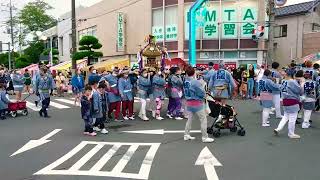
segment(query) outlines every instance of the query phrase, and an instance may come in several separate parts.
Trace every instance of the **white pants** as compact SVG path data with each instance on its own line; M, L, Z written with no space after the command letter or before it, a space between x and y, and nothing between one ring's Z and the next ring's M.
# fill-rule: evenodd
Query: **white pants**
M305 124L305 126L309 126L310 124L309 120L310 120L312 112L312 110L304 110L304 119L303 124Z
M280 94L273 94L273 101L276 113L276 116L277 118L282 116L281 113L280 98Z
M271 110L271 108L263 108L262 115L262 126L264 124L268 124L268 121Z
M141 103L141 108L140 109L139 116L146 116L146 106L147 102L146 99L140 99Z
M289 120L288 127L288 136L296 134L295 133L295 128L298 112L294 113L287 113L285 112L283 117L278 126L276 130L279 131L281 131L284 127Z
M188 118L185 129L185 135L190 135L190 132L191 128L194 115L197 115L200 121L201 125L202 138L204 139L208 138L207 129L207 118L205 110L204 109L195 113L190 112L186 112L188 113Z

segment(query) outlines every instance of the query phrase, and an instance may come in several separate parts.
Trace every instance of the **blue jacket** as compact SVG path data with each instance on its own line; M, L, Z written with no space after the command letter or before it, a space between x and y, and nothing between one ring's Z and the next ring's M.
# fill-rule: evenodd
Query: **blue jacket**
M0 92L0 110L3 110L8 108L8 103L9 105L10 101L7 97L6 95L6 91L2 90Z
M153 97L156 98L164 99L165 97L165 90L166 82L164 78L158 75L154 75L152 84L153 90Z
M210 70L205 72L204 76L204 80L207 82L209 82L215 71L216 70L212 69Z
M282 78L282 77L278 70L274 69L271 69L271 77L277 79L279 79L279 84L281 82ZM280 90L278 91L277 92L276 90L271 93L275 94L280 94Z
M271 97L270 99L263 99L262 96L260 101L262 106L262 107L267 108L271 108L273 106L272 93L274 91L280 91L280 85L275 83L270 79L267 78L269 77L263 76L261 80L259 82L259 90L262 95L262 93L264 94Z
M103 117L102 106L102 99L100 93L98 91L94 90L92 94L92 103L91 107L92 113L92 118L101 118Z
M299 101L300 101L300 95L302 95L303 91L300 85L297 80L291 79L289 80L283 80L281 87L281 91L283 99L293 99ZM299 104L295 105L289 106L283 106L284 111L288 113L297 113L300 109Z
M307 98L311 98L315 100L316 100L318 93L317 94L318 90L319 87L317 82L309 79L308 80L307 79L303 85L303 95Z
M72 87L78 89L80 91L82 91L84 89L85 85L84 81L84 77L81 75L77 76L79 75L74 75L71 80L71 83Z
M304 73L308 73L312 76L312 80L316 81L318 76L318 75L317 71L312 68L305 68L303 69Z
M205 97L206 93L200 81L190 77L186 77L184 84L184 93L186 100L199 100L203 101Z
M121 99L118 87L118 77L116 77L111 74L108 75L104 77L103 78L109 83L110 87L110 91L108 93L108 98L111 103L117 102L121 101Z
M40 94L40 99L49 98L50 96L50 91L53 90L54 87L53 86L54 82L53 84L53 78L49 75L47 74L43 76L39 76L36 80L36 82L35 91Z
M82 119L89 120L91 117L91 103L86 96L83 95L81 98L81 113Z
M209 82L208 88L210 89L213 95L213 96L223 98L230 98L230 97L235 86L234 81L232 76L229 72L224 69L219 69L219 70L214 72ZM219 87L223 87L223 86L227 87L223 90L216 89Z
M13 74L12 78L13 86L16 87L22 87L23 89L24 83L23 75L19 74Z
M133 93L132 91L133 87L131 82L129 78L125 79L126 78L120 78L119 81L119 91L123 101L132 101L133 99Z
M182 97L178 94L181 93L182 95L183 85L183 81L181 77L176 75L173 75L171 79L171 85L172 83L171 90L171 97L174 98L180 98Z
M138 79L138 93L140 98L145 99L148 97L148 92L150 91L151 87L151 82L150 77L146 78L141 76Z
M98 83L100 81L101 77L97 74L91 73L88 77L88 83L91 84L94 82Z

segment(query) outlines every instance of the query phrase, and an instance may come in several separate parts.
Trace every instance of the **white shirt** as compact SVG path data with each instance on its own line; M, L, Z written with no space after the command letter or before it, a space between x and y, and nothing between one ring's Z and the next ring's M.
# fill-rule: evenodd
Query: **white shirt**
M264 71L266 70L262 69L256 69L255 72L256 70L257 77L256 81L259 82L262 78L264 74Z

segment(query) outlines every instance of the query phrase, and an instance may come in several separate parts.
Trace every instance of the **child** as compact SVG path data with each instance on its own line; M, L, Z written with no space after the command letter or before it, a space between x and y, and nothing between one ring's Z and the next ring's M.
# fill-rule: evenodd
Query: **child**
M112 116L110 115L114 112L115 121L117 122L121 122L124 121L119 119L119 118L121 106L121 99L118 87L118 80L119 68L117 67L116 66L113 70L113 72L104 77L107 82L109 83L110 87L108 91L108 98L110 103L109 106L108 116L111 120Z
M106 122L107 118L106 115L108 111L108 92L107 94L106 90L108 86L108 83L104 81L103 81L99 83L98 88L99 92L101 96L102 104L102 111L103 117L101 118L101 122Z
M94 124L94 128L93 129L98 132L101 132L102 134L106 134L109 132L105 129L104 124L104 122L102 122L103 116L102 99L101 95L102 89L105 89L105 85L104 87L101 83L99 87L98 88L100 89L97 89L97 82L92 82L92 93L91 106L92 116Z
M153 89L153 95L155 99L156 105L156 109L155 118L158 120L162 120L165 119L161 117L160 112L161 114L162 104L163 99L164 101L165 95L165 90L166 82L163 74L160 69L160 71L153 77L153 83L152 81Z
M310 119L312 112L315 108L315 104L317 97L317 92L318 86L317 82L313 80L313 76L312 75L309 71L305 71L304 76L305 80L306 81L302 83L303 93L303 103L302 103L304 111L304 120L302 124L302 128L305 129L309 128L310 126Z
M7 118L5 117L6 111L8 107L8 103L9 105L10 101L7 96L6 94L6 90L5 86L7 85L0 83L0 119L3 120Z
M264 74L262 78L258 83L259 83L260 98L261 106L263 107L262 116L262 126L264 127L268 127L270 126L269 121L268 121L271 109L273 105L273 101L272 92L275 91L279 91L280 87L279 85L275 83L270 79L269 78L271 75L271 71L267 69L267 70L264 71Z
M129 71L128 69L124 69L122 73L122 77L119 80L119 91L121 96L122 102L122 111L123 119L126 120L134 120L133 113L133 93L132 91L133 87L129 78Z
M281 109L280 100L281 102L280 95L280 91L274 91L272 92L273 96L273 100L274 106L276 113L276 117L277 119L281 119L282 117L281 113ZM273 62L272 65L271 76L274 82L278 84L282 83L281 82L282 77L278 69L279 69L280 64L277 62Z
M90 112L91 106L91 101L92 95L91 97L92 92L92 88L88 85L85 87L85 91L81 98L81 111L82 119L84 120L85 126L84 135L94 136L98 135L93 131L92 125L93 123L91 115L91 110Z
M288 126L288 134L289 138L294 139L299 139L300 137L299 135L295 134L295 126L297 118L298 113L300 109L299 105L300 101L300 95L301 95L303 91L300 85L300 79L303 75L303 71L299 70L296 74L296 78L294 80L289 74L282 84L281 91L281 92L283 96L284 115L278 126L274 131L275 135L278 135L288 121L289 121Z
M138 80L138 93L140 98L141 104L141 106L139 116L143 121L149 121L149 119L146 115L146 101L148 96L148 92L151 87L151 84L150 75L146 69L144 69L141 71L141 75Z

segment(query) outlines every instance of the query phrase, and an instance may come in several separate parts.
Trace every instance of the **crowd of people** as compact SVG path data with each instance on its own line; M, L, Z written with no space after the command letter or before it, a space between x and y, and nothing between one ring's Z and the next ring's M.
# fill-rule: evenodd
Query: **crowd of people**
M245 98L259 100L262 107L262 127L270 127L269 118L274 110L277 118L281 119L279 126L274 131L275 135L279 133L288 121L289 138L301 138L294 133L296 121L300 111L304 114L302 128L309 128L312 110L319 111L319 96L320 90L319 65L308 61L301 67L293 63L287 67L280 69L280 63L273 62L270 69L262 65L255 67L249 64L247 71L242 67L234 70L225 67L224 63L220 63L218 71L214 69L213 63L209 63L209 68L205 69L187 66L183 68L175 67L141 69L125 67L121 69L116 67L111 71L98 72L94 67L90 67L86 83L85 78L80 68L72 77L65 77L61 72L54 77L46 66L41 67L39 72L31 75L28 70L24 72L16 71L10 73L3 68L0 69L0 95L1 99L0 106L1 118L5 117L5 110L10 101L5 94L13 90L16 95L16 100L21 102L21 94L24 89L29 93L33 92L38 98L36 105L41 102L40 116L49 117L47 110L50 103L50 97L55 89L58 96L63 96L67 82L71 84L76 104L81 103L81 114L85 124L84 135L96 136L98 131L103 134L108 133L104 123L112 120L119 122L135 119L134 104L135 97L140 99L138 117L144 121L148 121L152 118L159 120L163 120L164 99L168 97L168 105L166 109L166 118L178 120L188 119L185 130L184 140L193 140L190 131L193 117L197 116L201 122L202 142L212 142L207 133L207 113L206 94L209 93L224 106L230 98L239 96ZM281 104L285 114L281 115Z

